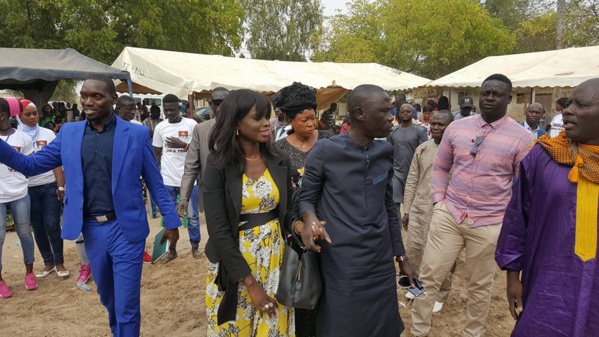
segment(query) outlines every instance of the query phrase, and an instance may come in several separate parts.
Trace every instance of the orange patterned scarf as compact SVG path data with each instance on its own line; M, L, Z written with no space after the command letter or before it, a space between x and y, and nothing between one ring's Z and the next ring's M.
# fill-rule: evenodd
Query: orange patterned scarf
M587 261L596 257L597 247L598 225L597 220L599 200L599 146L596 146L571 142L565 135L563 130L557 137L551 138L545 135L538 140L538 143L545 148L555 161L561 164L573 166L568 176L568 180L577 184L576 222L575 243L574 251L583 261Z
M559 163L573 167L568 176L568 180L576 184L581 176L594 183L599 185L599 146L583 144L579 144L575 142L570 142L562 130L559 135L553 138L545 135L538 139L538 143Z

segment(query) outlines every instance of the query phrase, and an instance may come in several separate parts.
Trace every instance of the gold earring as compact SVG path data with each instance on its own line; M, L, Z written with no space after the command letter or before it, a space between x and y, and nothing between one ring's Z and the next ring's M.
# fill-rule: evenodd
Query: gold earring
M239 136L239 129L236 129L236 136Z

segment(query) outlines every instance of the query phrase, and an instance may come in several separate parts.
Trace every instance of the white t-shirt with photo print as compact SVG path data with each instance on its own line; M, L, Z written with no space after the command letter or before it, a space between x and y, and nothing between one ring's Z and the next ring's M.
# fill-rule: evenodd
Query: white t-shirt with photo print
M179 123L171 123L167 120L162 121L156 126L153 137L152 146L162 148L161 167L161 172L165 186L180 187L184 169L184 164L187 151L182 148L172 148L168 147L166 139L170 137L178 138L189 145L191 141L194 128L197 124L194 120L183 117Z
M28 192L28 179L22 174L14 170L3 164L0 164L0 203L6 203L20 199L26 196ZM3 141L5 141L17 151L25 155L29 155L33 152L32 139L28 135L21 131L12 128L7 136L0 136Z
M34 153L39 151L45 146L46 146L56 138L55 132L43 127L39 127L39 134L37 140L33 141L33 147ZM55 182L56 180L53 170L49 171L35 176L29 177L29 187L41 186Z

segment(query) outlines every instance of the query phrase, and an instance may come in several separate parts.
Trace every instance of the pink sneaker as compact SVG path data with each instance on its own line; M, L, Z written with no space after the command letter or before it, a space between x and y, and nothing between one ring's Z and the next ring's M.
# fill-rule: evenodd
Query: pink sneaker
M3 280L4 281L0 281L0 298L4 298L5 299L11 297L12 297L12 293L8 287L5 281Z
M35 290L39 287L38 286L35 275L34 273L29 273L25 275L24 283L25 282L26 289L30 291Z
M81 267L79 276L77 280L78 283L87 283L90 278L92 275L91 268L90 264L81 264Z

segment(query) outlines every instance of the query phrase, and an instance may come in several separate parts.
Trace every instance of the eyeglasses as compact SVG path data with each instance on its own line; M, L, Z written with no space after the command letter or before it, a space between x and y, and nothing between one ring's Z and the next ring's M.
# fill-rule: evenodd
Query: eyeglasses
M474 144L470 150L470 154L475 157L477 155L479 147L484 139L484 136L480 135L479 135L473 140Z
M223 101L224 100L212 100L211 99L210 104L216 106L220 106Z

